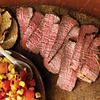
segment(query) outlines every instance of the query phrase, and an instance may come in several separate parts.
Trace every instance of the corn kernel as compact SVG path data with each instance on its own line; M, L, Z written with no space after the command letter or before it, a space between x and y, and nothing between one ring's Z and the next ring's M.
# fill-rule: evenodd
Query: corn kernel
M11 70L11 74L15 74L15 69L13 67Z
M42 97L41 96L41 95L38 91L37 93L36 91L35 96L37 99Z
M2 80L3 79L3 75L0 75L0 80Z
M20 81L19 84L20 86L25 87L25 82L24 81Z
M21 96L17 96L17 100L23 100L23 98Z
M13 63L12 65L11 63L8 67L8 70L11 71L14 67Z
M6 94L10 97L14 94L12 93L14 92L10 91Z
M11 100L10 97L6 97L5 100Z
M7 77L3 74L0 74L0 80L5 79Z
M11 85L11 89L13 93L15 93L17 89L16 85Z
M15 100L17 99L13 97L11 100Z
M22 95L23 95L24 91L23 89L20 90L19 91L18 89L17 94Z
M7 73L8 80L11 80L13 78L13 74L9 73Z

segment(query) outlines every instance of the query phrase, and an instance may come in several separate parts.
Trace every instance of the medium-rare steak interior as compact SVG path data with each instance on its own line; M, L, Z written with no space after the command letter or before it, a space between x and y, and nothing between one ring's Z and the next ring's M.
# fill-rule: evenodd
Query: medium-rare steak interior
M25 32L27 27L28 27L29 22L33 14L33 9L30 7L21 7L17 9L16 12L17 17L20 28L20 37L23 37L24 32Z
M100 37L99 30L95 25L91 24L87 24L81 25L78 20L77 20L73 17L72 17L67 14L61 16L56 14L50 13L46 13L46 14L39 12L36 11L32 12L32 8L26 7L20 7L22 8L17 8L16 13L18 22L20 27L21 45L24 49L28 51L42 56L43 60L44 66L48 71L54 74L58 74L57 85L58 86L62 89L68 91L72 91L74 88L76 84L77 79L80 79L86 82L90 83L95 82L99 75L100 69L100 60L98 56L99 53L100 55L100 51L98 49L100 46Z

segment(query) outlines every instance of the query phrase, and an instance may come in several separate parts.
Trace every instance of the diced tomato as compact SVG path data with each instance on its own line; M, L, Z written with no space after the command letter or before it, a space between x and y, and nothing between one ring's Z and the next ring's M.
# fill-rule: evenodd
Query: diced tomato
M23 69L20 73L20 76L23 81L25 81L27 76L27 72L24 70Z
M1 91L0 93L0 100L3 98Z
M24 94L25 100L33 100L34 96L34 91L28 89L26 90L25 90Z
M10 81L9 80L5 80L3 83L3 88L6 93L9 89L10 91Z
M9 66L8 62L3 62L5 63L0 63L0 74L5 73L9 72L8 71L8 64Z

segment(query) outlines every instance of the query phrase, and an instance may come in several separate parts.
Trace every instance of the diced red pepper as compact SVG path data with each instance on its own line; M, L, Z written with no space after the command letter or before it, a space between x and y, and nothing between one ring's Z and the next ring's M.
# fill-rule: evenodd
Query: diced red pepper
M20 76L23 81L25 81L27 76L27 72L24 70L23 69L20 73Z
M0 74L5 73L9 72L8 71L8 65L10 65L6 62L2 63L0 63Z
M0 100L3 98L1 91L0 93Z
M3 83L3 88L6 93L9 89L10 91L10 81L9 80L5 80Z
M34 96L34 91L28 89L26 90L25 90L24 94L25 100L33 100Z

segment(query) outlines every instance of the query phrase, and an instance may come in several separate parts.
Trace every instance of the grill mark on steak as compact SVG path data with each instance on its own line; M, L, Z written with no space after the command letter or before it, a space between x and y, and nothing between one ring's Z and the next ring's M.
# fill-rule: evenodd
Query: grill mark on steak
M31 19L30 18L30 22L28 26L28 27L24 33L22 38L21 41L21 46L25 49L27 49L26 44L26 42L29 37L32 33L35 34L33 33L35 30L39 25L44 16L40 13L39 12L35 12Z
M48 60L50 62L53 58L62 45L66 37L70 31L74 26L78 25L78 22L72 18L68 16L63 16L62 20L61 20L59 29L56 41L55 42L50 53Z
M64 51L63 50L64 55L62 59L60 72L59 75L57 82L57 84L60 88L68 91L72 91L72 90L75 86L75 85L77 78L76 74L77 76L77 74L70 66L71 61L72 57L75 47L76 43L71 41L68 41L66 44Z
M50 31L52 30L53 24L59 22L60 21L59 17L53 14L46 14L45 17L45 21L44 25L42 29L42 35L41 42L41 46L40 53L42 56L43 58L45 55L45 53L48 42L50 35Z
M73 58L71 64L71 68L76 71L77 70L78 70L80 62L79 64L80 61L80 57L81 57L82 50L84 43L84 39L86 34L91 34L98 31L98 30L95 26L91 25L83 25L80 30L80 32L77 44L76 45L75 50L73 56Z
M21 8L17 8L16 12L17 18L20 28L20 36L23 37L24 31L25 33L27 26L28 28L29 22L33 14L33 11L31 7L19 7Z

